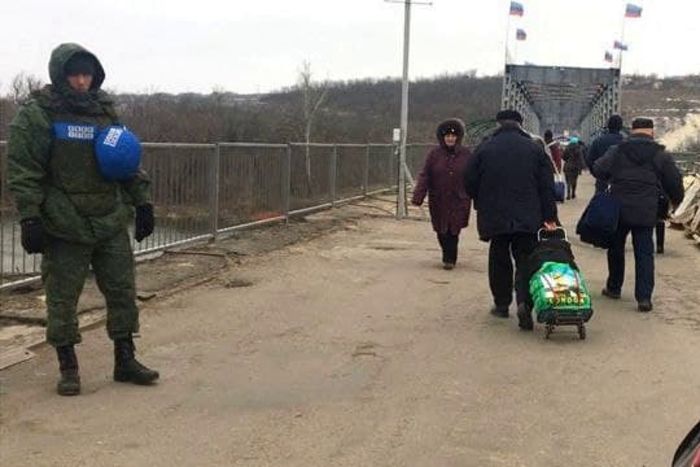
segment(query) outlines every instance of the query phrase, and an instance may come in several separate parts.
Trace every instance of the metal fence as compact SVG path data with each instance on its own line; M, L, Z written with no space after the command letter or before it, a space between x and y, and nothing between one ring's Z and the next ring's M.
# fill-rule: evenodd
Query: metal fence
M144 143L143 166L152 179L152 191L156 217L156 227L152 236L134 245L135 254L142 254L192 242L212 239L235 230L285 220L291 217L358 199L397 186L398 161L394 147L388 144L269 144L247 143L192 144L176 143ZM7 186L7 146L0 140L0 290L35 280L40 270L41 255L26 255L21 246L19 220ZM426 152L431 145L408 145L408 166L414 174L419 170Z

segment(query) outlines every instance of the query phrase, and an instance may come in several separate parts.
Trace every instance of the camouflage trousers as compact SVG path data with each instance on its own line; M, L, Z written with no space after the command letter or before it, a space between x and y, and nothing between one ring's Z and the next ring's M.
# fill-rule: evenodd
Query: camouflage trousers
M53 346L71 345L81 342L77 314L77 304L91 265L99 289L105 298L107 309L107 331L111 339L127 338L138 331L138 309L136 303L134 268L134 261L128 232L125 230L110 239L91 245L70 242L53 237L48 240L42 260L42 276L46 293L46 299L48 315L47 340Z

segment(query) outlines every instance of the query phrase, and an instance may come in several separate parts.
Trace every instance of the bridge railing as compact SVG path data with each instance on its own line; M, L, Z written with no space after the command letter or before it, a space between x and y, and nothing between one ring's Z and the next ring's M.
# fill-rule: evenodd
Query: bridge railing
M287 220L295 216L345 203L395 187L397 183L398 163L394 147L388 144L302 144L219 143L215 144L144 143L143 166L150 176L156 216L156 227L152 236L140 243L133 243L135 254L139 255L193 242L211 240L239 229ZM7 144L0 140L0 290L17 286L37 280L41 264L41 255L27 255L22 248L19 218L7 185ZM407 163L414 176L420 168L429 145L408 145Z

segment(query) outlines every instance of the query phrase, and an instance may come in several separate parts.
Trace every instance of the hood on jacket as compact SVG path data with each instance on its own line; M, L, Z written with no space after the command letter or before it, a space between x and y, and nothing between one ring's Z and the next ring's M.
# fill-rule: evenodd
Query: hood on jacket
M52 51L49 63L49 75L54 88L61 90L68 86L66 77L65 69L67 62L76 55L80 54L89 57L94 61L95 71L91 87L91 91L99 90L105 78L105 72L100 62L94 54L78 44L74 43L65 43L60 45Z
M654 141L652 137L635 135L619 144L619 149L626 155L628 159L637 165L643 165L652 161L652 160L658 152L665 150L666 147Z
M456 132L457 138L456 145L461 145L465 134L465 125L463 121L457 118L451 118L444 121L439 124L436 131L436 135L438 142L441 147L446 148L443 134L450 128L454 128Z

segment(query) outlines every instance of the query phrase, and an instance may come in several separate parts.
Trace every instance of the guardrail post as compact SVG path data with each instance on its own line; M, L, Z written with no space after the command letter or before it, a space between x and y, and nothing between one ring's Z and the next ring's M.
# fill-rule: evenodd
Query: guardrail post
M331 153L330 167L329 171L330 189L331 204L335 208L335 202L337 198L337 158L338 156L337 145L333 144L333 149Z
M219 143L216 143L211 159L210 157L209 174L209 187L210 209L210 232L215 242L216 241L219 228L219 218L220 202L219 198L220 194L220 176L221 148Z
M365 159L363 178L363 196L366 196L368 192L369 178L370 155L371 145L367 144Z
M282 209L286 223L289 223L289 217L291 201L291 171L292 149L292 145L288 143L286 150L282 155L281 174L281 189Z

